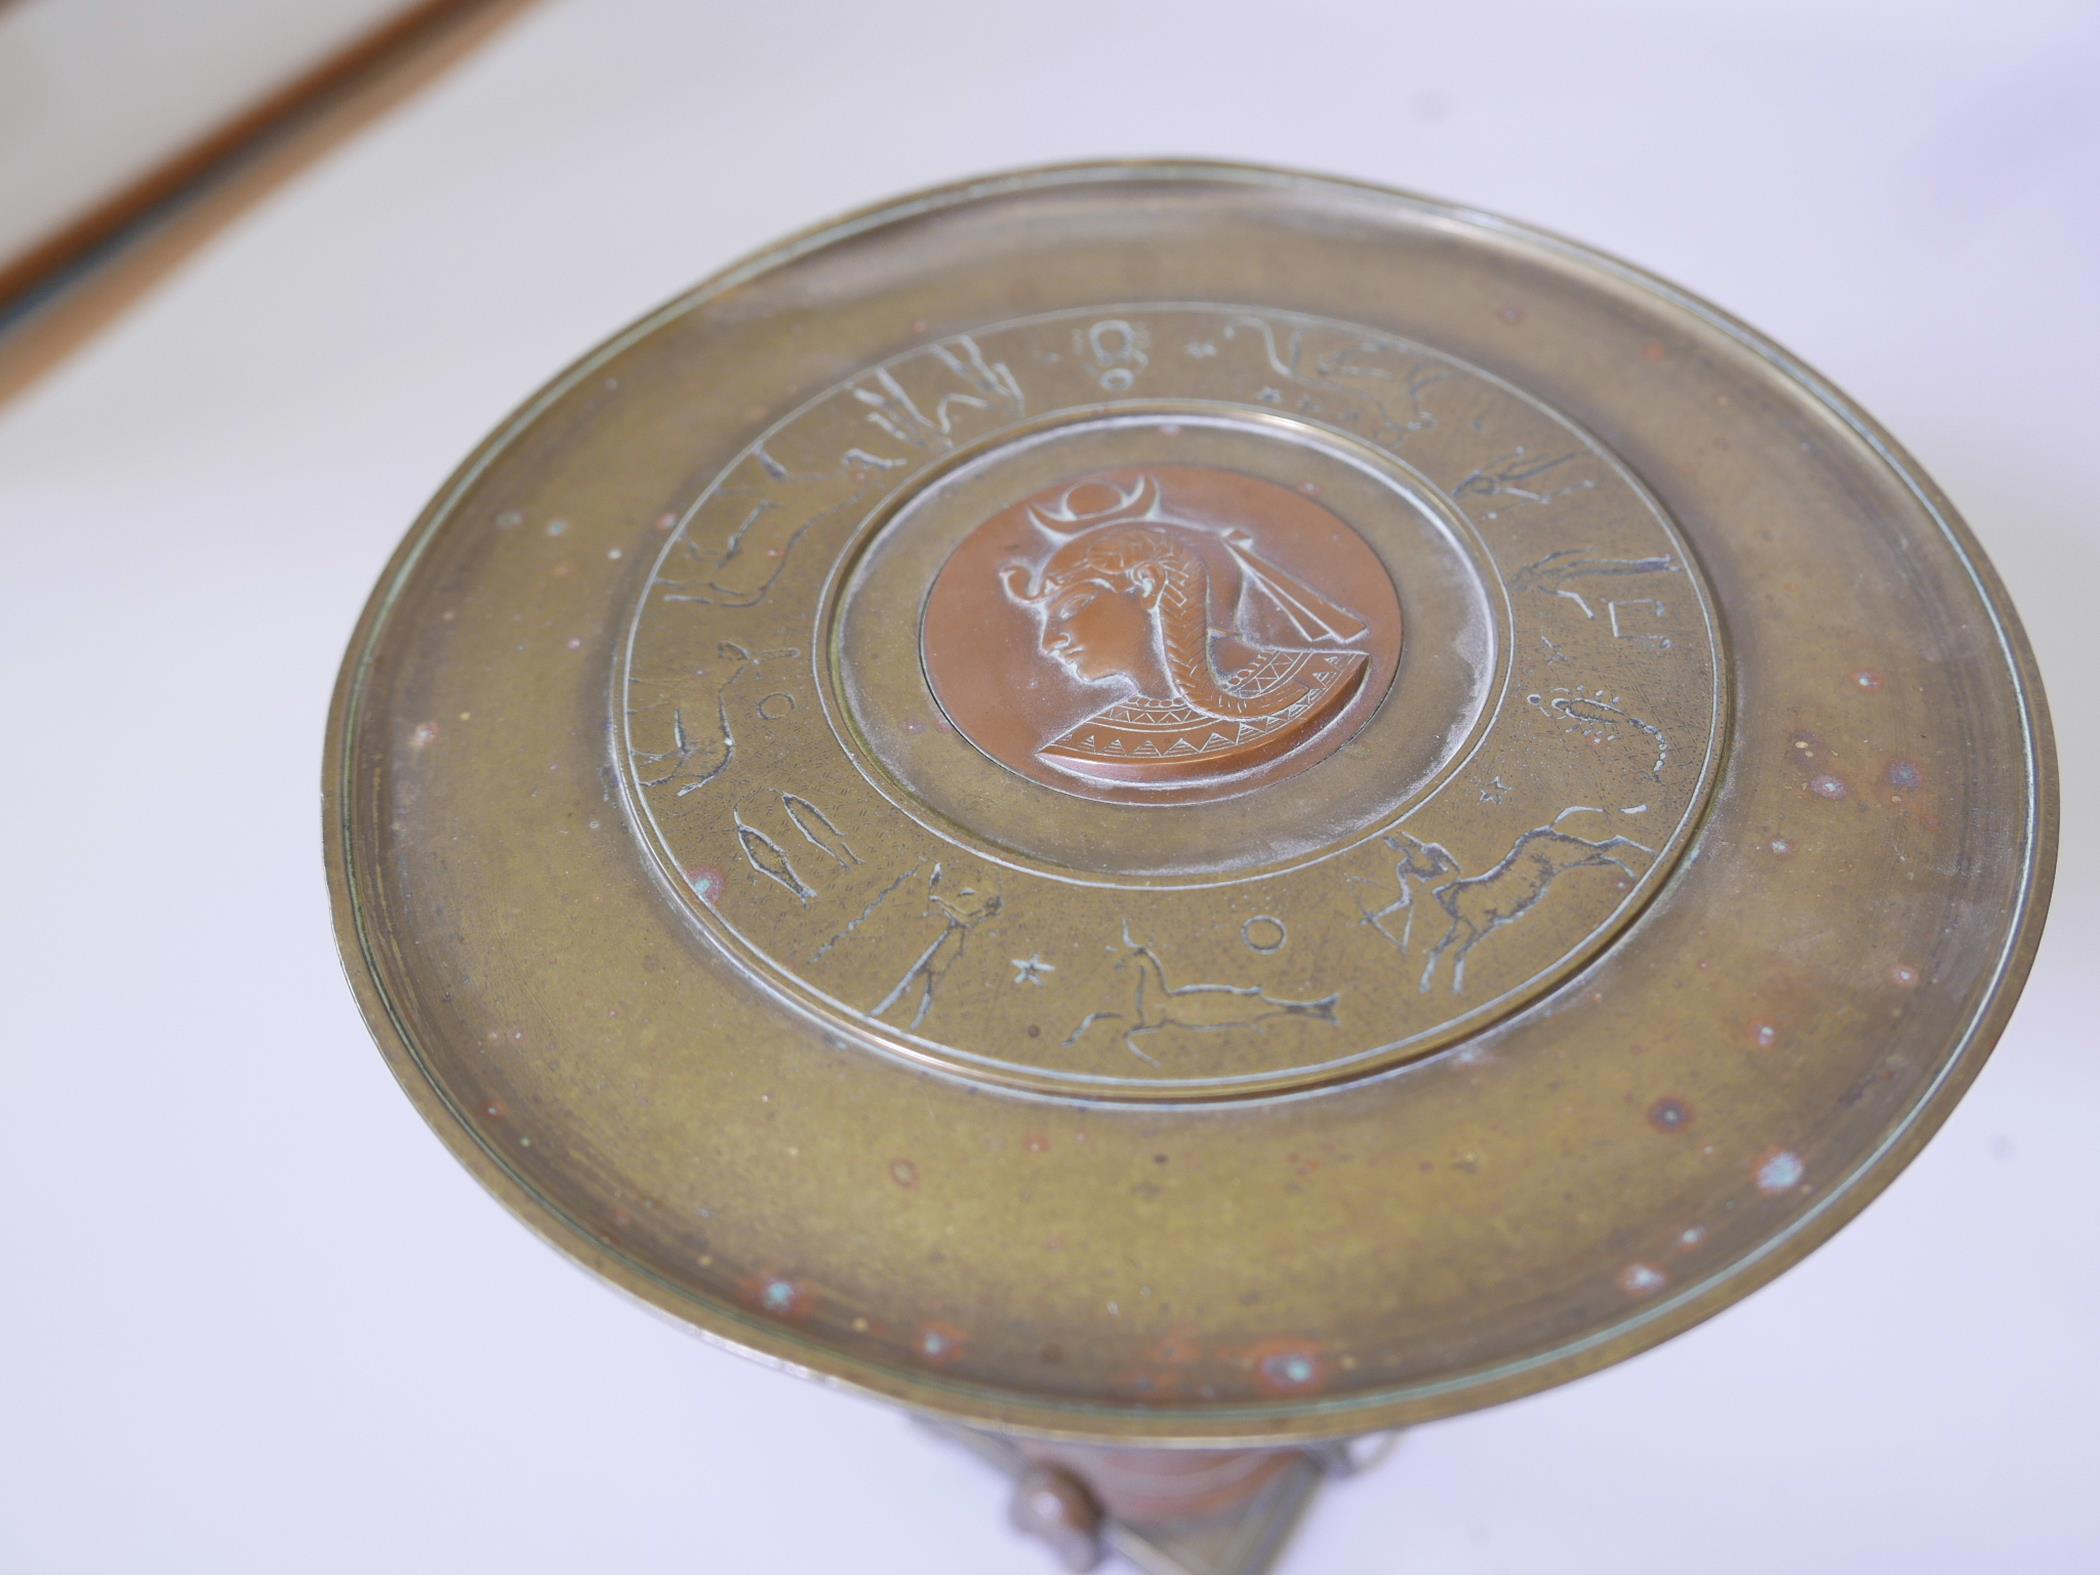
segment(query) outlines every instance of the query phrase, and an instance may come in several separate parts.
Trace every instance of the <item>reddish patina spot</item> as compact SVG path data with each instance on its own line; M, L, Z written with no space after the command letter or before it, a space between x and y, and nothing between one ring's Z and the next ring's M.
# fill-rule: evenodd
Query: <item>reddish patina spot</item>
M1658 1132L1671 1133L1680 1132L1692 1124L1694 1113L1691 1106L1684 1101L1675 1097L1666 1096L1655 1101L1647 1110L1647 1120Z
M1283 1397L1317 1394L1326 1388L1330 1374L1330 1363L1323 1350L1313 1343L1287 1337L1264 1341L1248 1349L1241 1362L1251 1370L1256 1387L1266 1394Z

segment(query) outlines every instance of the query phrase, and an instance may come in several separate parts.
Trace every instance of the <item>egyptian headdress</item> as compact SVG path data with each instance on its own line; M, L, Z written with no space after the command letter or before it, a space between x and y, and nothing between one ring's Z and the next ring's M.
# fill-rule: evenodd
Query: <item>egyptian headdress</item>
M1039 748L1038 754L1052 765L1068 761L1088 773L1141 781L1168 781L1247 764L1282 751L1334 713L1361 682L1367 658L1360 645L1369 630L1363 620L1257 552L1249 532L1178 519L1167 509L1157 482L1146 476L1098 510L1074 508L1075 486L1056 506L1029 510L1030 523L1057 545L1032 585L1026 569L1008 571L1007 593L1025 603L1045 605L1079 580L1157 587L1154 634L1171 693L1133 695L1105 708ZM1230 641L1243 652L1224 670L1214 660L1220 641ZM1231 615L1222 629L1213 616L1221 607Z

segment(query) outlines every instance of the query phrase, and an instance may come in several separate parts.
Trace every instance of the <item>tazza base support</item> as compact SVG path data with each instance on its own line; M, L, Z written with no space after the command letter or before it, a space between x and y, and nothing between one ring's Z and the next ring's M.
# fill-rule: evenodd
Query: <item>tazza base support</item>
M1276 1567L1291 1537L1325 1483L1355 1474L1381 1461L1400 1438L1396 1431L1301 1448L1216 1450L1135 1449L1036 1443L972 1428L926 1420L928 1430L976 1456L1011 1480L1010 1516L1017 1530L1040 1543L1068 1571L1090 1571L1117 1562L1150 1575L1265 1575Z

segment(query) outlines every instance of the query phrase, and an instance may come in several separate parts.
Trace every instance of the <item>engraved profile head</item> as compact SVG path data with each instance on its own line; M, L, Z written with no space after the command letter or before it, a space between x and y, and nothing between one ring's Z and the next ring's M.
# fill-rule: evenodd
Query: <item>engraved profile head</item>
M1062 770L1132 782L1169 782L1236 769L1294 747L1334 713L1363 679L1366 622L1262 554L1256 521L1198 519L1177 514L1154 476L1140 475L1127 484L1086 480L1029 506L1026 518L1046 550L1034 562L1010 564L1001 574L1007 597L1035 613L1040 654L1082 685L1118 685L1123 696L1039 746L1039 758Z

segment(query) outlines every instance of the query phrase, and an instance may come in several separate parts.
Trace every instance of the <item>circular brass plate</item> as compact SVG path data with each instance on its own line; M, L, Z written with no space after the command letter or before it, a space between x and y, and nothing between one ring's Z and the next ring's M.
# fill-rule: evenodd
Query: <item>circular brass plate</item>
M402 546L351 645L330 724L326 829L338 925L357 995L410 1094L479 1177L565 1251L707 1333L790 1366L983 1424L1091 1440L1271 1442L1384 1428L1543 1387L1661 1340L1769 1279L1862 1206L1931 1133L1999 1033L2035 946L2054 849L2054 767L2033 664L1995 579L1946 503L1872 422L1786 353L1676 289L1565 241L1422 199L1293 173L1176 162L1037 170L909 197L790 240L701 286L563 373L468 461Z

